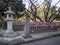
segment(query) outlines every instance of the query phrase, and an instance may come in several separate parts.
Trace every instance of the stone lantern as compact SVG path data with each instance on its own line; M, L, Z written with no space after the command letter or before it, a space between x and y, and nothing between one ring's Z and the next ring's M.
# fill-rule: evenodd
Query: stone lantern
M9 10L3 13L7 14L7 18L5 19L7 22L7 29L3 34L3 36L10 37L16 36L17 35L16 32L13 31L13 20L14 22L13 15L11 14L15 14L11 9L11 7L9 7Z

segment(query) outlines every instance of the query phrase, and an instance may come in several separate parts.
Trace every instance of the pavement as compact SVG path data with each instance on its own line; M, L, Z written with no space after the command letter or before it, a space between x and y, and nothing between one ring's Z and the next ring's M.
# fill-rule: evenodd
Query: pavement
M23 38L24 42L20 42L23 43L27 43L35 41L41 40L52 37L59 36L60 36L60 31L55 31L57 32L51 32L41 33L35 34L31 34L32 37L30 38Z
M29 34L33 37L27 38L23 38L22 36L22 32L18 34L20 34L20 35L16 37L0 37L0 43L11 44L21 44L28 43L36 41L41 40L52 37L59 36L60 36L60 31L55 31L57 32L49 32L43 33L33 34Z
M45 39L32 42L28 43L20 44L18 45L60 45L60 36L56 36L58 37L53 37Z

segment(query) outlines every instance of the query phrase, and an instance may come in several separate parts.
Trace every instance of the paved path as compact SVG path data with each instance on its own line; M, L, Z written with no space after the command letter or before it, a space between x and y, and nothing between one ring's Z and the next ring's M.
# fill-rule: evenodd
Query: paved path
M21 44L19 45L60 45L60 36L56 37L54 37L42 40L29 43Z
M60 31L56 31L56 32L47 32L47 33L31 34L32 36L31 38L23 38L24 33L22 34L20 32L19 33L17 32L19 34L19 36L13 38L13 37L0 37L0 42L5 43L5 44L19 44L20 43L20 44L26 45L26 44L23 43L27 43L27 45L30 45L30 44L32 45L32 44L34 45L36 43L36 44L40 44L38 42L44 43L40 41L37 42L37 43L35 42L35 43L31 43L38 40L47 39L55 36L60 36ZM56 41L55 39L53 40L53 39L51 39L51 42L53 42L54 43L54 40ZM47 44L50 40L47 40L47 41L45 40ZM60 39L59 39L60 37L58 39L56 38L58 40L60 41ZM29 43L29 44L28 44Z

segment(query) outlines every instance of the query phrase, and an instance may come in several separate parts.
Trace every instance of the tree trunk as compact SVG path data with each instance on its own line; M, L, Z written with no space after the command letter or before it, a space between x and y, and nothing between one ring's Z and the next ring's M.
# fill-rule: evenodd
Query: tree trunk
M1 12L0 14L0 29L4 28L3 27L3 20Z

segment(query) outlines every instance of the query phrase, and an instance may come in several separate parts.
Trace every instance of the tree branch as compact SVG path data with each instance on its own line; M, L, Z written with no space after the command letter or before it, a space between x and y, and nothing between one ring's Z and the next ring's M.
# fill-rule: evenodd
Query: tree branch
M30 14L34 14L32 12L27 9L26 9Z
M11 0L8 0L6 3L5 7L4 7L0 10L4 10L8 5L10 1Z
M59 14L58 14L50 21L52 22L56 19Z
M37 19L39 19L42 23L43 21L43 20L37 16L36 15Z
M60 0L54 5L55 7L60 1Z
M33 3L35 3L39 0L37 0Z

